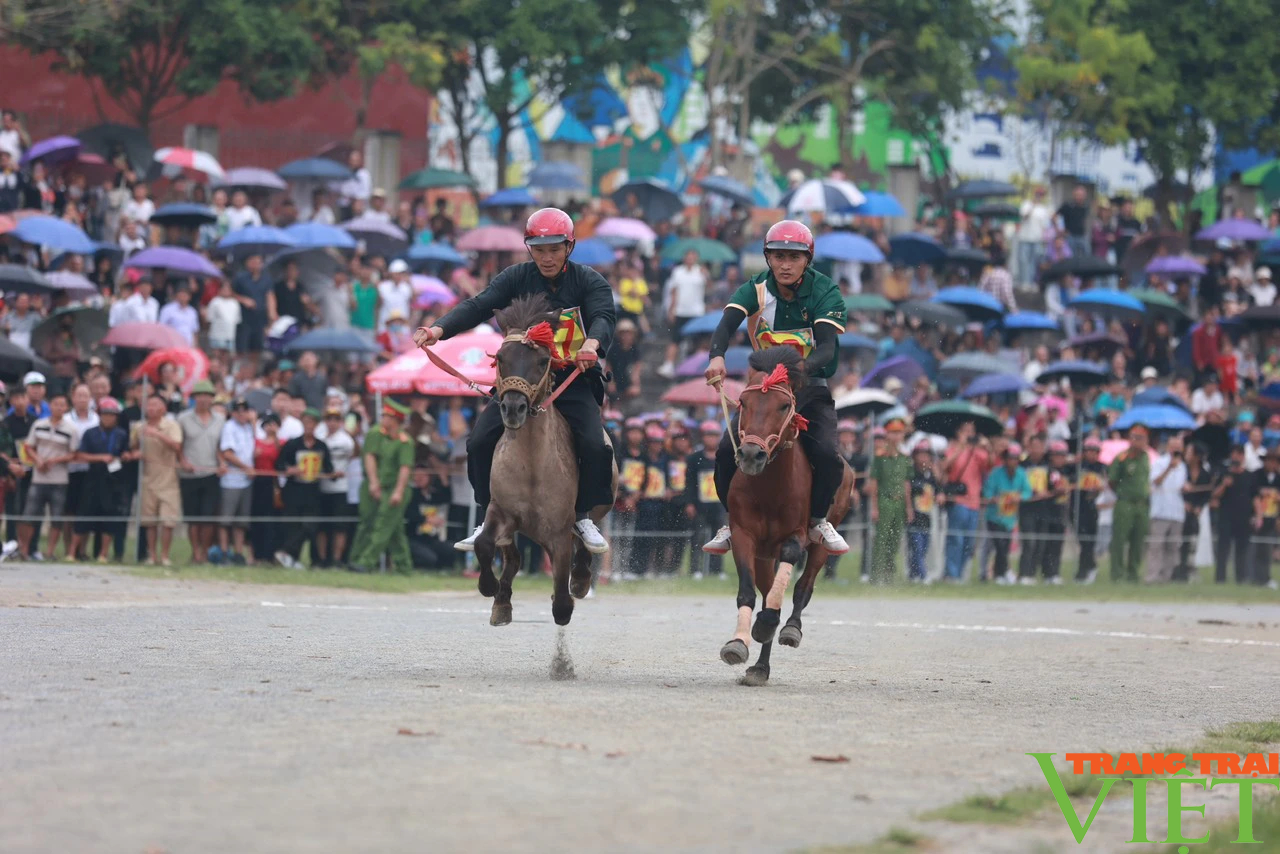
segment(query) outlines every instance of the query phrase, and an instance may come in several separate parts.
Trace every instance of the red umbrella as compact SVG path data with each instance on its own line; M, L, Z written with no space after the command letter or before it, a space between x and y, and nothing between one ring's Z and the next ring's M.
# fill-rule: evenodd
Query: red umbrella
M66 171L84 175L87 185L96 186L116 176L119 171L116 167L97 154L81 152L75 160L71 161L63 166Z
M518 229L505 226L485 226L473 230L465 234L458 240L455 248L461 251L491 251L522 252L525 248L523 235Z
M369 390L386 394L401 394L414 391L431 396L477 396L475 392L458 379L435 366L421 350L414 350L400 356L370 373L365 380ZM491 383L495 374L492 356L502 344L502 335L495 332L472 332L455 337L434 347L431 352L472 380L481 383Z
M5 215L0 215L0 235L8 232L12 230L16 227L17 223L12 217Z
M720 400L719 395L715 387L707 384L704 378L696 378L677 384L662 395L661 400L668 403L696 406L709 406L718 405ZM730 379L725 379L723 386L724 395L732 402L736 402L745 386L740 382Z
M175 329L158 323L138 322L122 323L111 329L100 343L101 345L135 349L156 350L168 348L179 349L188 349L188 344L184 337Z
M158 349L149 354L135 371L134 378L140 378L146 375L154 385L160 382L160 368L167 363L173 364L176 370L178 381L185 394L189 395L194 384L209 377L209 361L204 352L191 347Z

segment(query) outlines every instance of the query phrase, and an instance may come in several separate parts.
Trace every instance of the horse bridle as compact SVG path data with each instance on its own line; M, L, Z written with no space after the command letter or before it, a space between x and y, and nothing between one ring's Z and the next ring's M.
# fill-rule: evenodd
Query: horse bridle
M577 365L567 378L549 394L545 402L538 403L551 387L556 358L552 355L541 378L536 384L532 384L522 377L505 377L498 373L494 387L494 396L499 399L508 391L515 391L523 394L529 399L531 415L536 415L547 410L567 387L583 372ZM503 345L514 342L533 347L543 347L550 353L550 347L530 339L528 329L522 331L510 332L504 336Z
M762 446L771 462L777 448L784 443L789 444L796 436L785 436L793 428L797 413L797 402L793 391L788 383L769 383L762 381L761 383L745 387L742 393L749 391L760 391L766 395L775 390L784 393L788 399L788 411L781 425L777 431L764 438L745 432L741 425L741 414L738 427L739 447L749 442ZM738 406L741 410L741 395Z

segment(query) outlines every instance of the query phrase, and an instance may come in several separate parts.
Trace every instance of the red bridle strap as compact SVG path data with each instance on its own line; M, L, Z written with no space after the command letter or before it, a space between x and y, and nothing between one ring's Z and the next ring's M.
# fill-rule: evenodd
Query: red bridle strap
M741 424L741 416L739 420L739 445L750 443L763 447L767 455L771 457L777 448L786 438L789 428L795 427L797 432L807 426L807 420L797 414L795 396L789 385L786 368L780 365L759 384L746 387L743 391L760 391L763 395L775 391L785 394L788 399L788 411L778 431L764 438L746 433ZM777 376L781 370L781 379Z

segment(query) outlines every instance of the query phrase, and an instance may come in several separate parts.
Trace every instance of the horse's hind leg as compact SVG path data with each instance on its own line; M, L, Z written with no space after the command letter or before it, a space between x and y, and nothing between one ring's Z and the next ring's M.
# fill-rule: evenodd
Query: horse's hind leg
M573 554L570 575L570 592L573 597L579 599L585 598L590 591L592 583L592 555L576 536L573 540Z
M477 584L480 594L488 599L496 596L499 589L498 582L493 573L492 568L493 562L497 549L495 531L496 525L487 525L475 542L474 552L477 561L479 574Z
M757 571L760 588L765 597L765 602L757 618L752 631L753 638L762 643L771 642L779 626L782 602L795 565L805 553L799 537L794 536L784 541L779 551L779 557L776 568L771 564L766 572Z
M574 536L568 532L543 545L550 559L553 570L552 616L556 624L562 626L566 625L570 622L574 608L574 600L569 591L569 586Z
M498 590L491 611L491 618L490 622L492 626L501 626L509 624L512 620L512 607L511 602L513 580L520 570L522 558L519 550L512 544L501 547L503 570L502 575L498 583Z
M786 624L779 633L778 642L783 645L795 648L800 645L802 638L802 624L801 617L803 609L809 604L818 574L825 564L828 552L821 544L810 546L807 552L803 574L796 584L793 595L793 611Z
M747 669L741 681L742 686L759 687L766 685L769 679L770 671L770 658L773 641L763 643L756 663Z
M756 596L753 569L755 562L756 544L749 537L745 531L735 531L731 543L739 581L737 626L734 637L722 647L720 655L724 662L731 665L745 664L749 659L750 619L755 606Z

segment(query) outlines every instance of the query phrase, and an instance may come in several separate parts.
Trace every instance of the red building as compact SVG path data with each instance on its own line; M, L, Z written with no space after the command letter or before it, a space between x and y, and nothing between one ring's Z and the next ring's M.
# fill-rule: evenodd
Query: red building
M317 89L303 88L294 98L261 105L247 100L234 83L224 82L210 94L194 100L152 124L149 137L154 147L185 145L212 152L226 169L242 166L278 167L294 159L312 156L333 146L350 144L355 134L360 82L353 76ZM70 134L107 121L131 125L136 123L100 90L96 99L93 85L84 78L51 70L52 58L34 57L16 47L0 46L0 106L17 112L34 140L58 134ZM369 134L365 148L375 185L393 189L400 176L426 166L428 116L431 94L410 84L401 70L392 68L375 83L364 126Z

